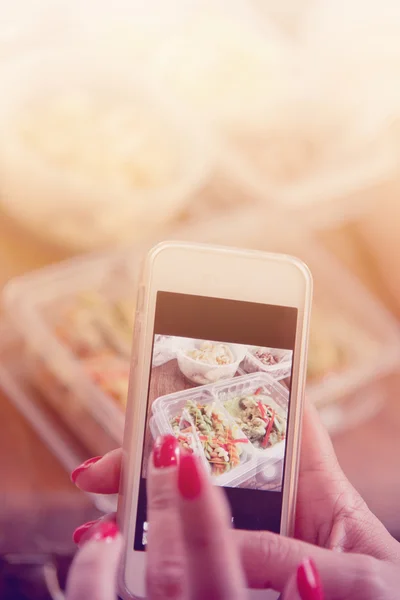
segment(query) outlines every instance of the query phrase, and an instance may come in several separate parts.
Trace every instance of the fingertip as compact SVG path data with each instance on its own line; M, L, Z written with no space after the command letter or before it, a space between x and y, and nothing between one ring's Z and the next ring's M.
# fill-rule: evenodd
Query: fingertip
M312 558L307 557L302 561L297 570L297 587L301 600L323 600L324 596L320 575L317 566Z
M180 450L178 441L174 435L167 435L163 436L159 436L155 442L152 453L152 460L153 464L156 469L168 468L169 467L178 466L180 457Z
M201 472L201 466L197 458L192 454L186 454L181 456L178 472L178 489L181 496L184 500L192 500L200 496L203 486Z
M89 459L85 461L73 470L71 474L71 480L74 484L78 486L78 480L81 474L86 471L93 465L100 461L103 457L101 456L97 456Z
M72 535L73 542L78 545L82 537L92 526L98 522L97 520L94 520L87 522L76 528Z
M120 532L118 527L115 521L105 521L100 521L86 529L83 533L80 538L79 545L80 547L89 541L108 542L113 541L117 536Z
M103 456L92 458L78 466L71 474L71 479L78 488L83 491L92 493L109 494L113 494L118 493L120 480L122 459L122 452L120 448L107 453Z

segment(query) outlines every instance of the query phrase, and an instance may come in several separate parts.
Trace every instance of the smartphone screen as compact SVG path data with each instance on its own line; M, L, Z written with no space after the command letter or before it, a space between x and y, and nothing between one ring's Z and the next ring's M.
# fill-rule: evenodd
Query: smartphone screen
M215 484L224 488L231 507L233 527L240 529L280 532L286 452L286 434L290 417L290 401L293 361L298 313L298 308L158 291L156 301L153 337L152 363L149 374L148 399L134 543L134 551L144 551L147 543L146 488L147 466L155 439L160 435L174 434L184 449L197 455Z

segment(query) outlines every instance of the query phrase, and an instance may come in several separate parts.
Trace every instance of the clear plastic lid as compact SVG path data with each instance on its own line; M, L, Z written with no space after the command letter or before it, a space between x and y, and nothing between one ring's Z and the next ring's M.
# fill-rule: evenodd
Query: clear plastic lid
M218 402L213 392L213 386L202 386L201 388L179 392L161 397L155 400L152 406L152 411L159 430L179 436L183 434L193 436L195 440L194 452L200 455L207 469L213 477L214 482L218 485L230 487L236 487L255 475L257 471L257 461L253 448L248 439L225 409L222 404ZM219 440L222 435L226 441Z
M253 373L253 374L235 378L228 383L215 386L214 393L219 401L233 418L238 417L239 419L242 412L239 407L240 400L248 401L252 403L256 402L259 407L261 403L265 407L269 407L273 409L273 414L278 416L281 435L275 437L275 444L271 434L271 440L267 439L268 445L262 446L262 443L251 442L254 449L259 457L263 460L283 459L284 455L286 432L286 424L288 411L289 397L289 391L271 377L265 373ZM246 405L242 410L246 411ZM263 412L262 406L259 412ZM232 400L236 400L234 405Z

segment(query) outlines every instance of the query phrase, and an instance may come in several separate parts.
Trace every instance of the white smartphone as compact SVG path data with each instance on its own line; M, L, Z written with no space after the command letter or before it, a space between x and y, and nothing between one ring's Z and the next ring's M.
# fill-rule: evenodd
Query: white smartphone
M157 245L147 256L138 296L125 434L122 484L118 509L119 523L124 535L125 544L118 591L122 598L145 598L146 535L147 531L146 502L146 471L154 440L158 435L173 434L200 458L215 484L223 486L231 506L233 527L247 530L268 530L290 536L293 532L303 397L305 384L309 325L312 295L312 278L306 264L290 256L196 244L172 242ZM222 443L223 459L217 462L211 457L209 444L214 419L223 424L223 435L235 440L235 452ZM209 430L206 436L200 429L200 416L207 416Z

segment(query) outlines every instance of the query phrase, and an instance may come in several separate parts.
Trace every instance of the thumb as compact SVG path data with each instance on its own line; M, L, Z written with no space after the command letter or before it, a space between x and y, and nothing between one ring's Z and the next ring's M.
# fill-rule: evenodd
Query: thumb
M232 532L235 537L235 541L239 546L243 565L249 588L272 589L282 592L298 566L302 564L304 560L311 559L317 566L326 596L340 598L344 600L359 597L364 599L368 597L364 583L370 580L371 571L375 567L371 564L377 559L359 554L345 554L322 548L294 539L268 532L248 532L237 530ZM354 595L354 589L361 592L359 596ZM319 596L310 596L317 599Z
M122 546L122 539L115 521L101 521L91 527L85 535L80 539L80 548L75 556L69 572L66 590L66 600L112 600L116 599L118 565Z

